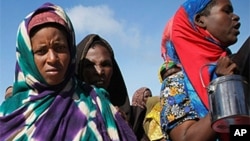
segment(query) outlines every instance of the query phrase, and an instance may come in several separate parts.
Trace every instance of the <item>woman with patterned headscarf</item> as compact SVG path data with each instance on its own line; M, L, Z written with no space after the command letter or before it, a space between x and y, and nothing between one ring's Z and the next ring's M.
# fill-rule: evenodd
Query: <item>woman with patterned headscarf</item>
M138 106L144 109L145 107L146 109L146 102L148 98L148 97L152 97L152 93L150 89L146 87L142 87L138 89L137 89L133 95L132 100L132 105L134 106Z
M50 3L46 3L27 16L21 23L18 30L17 39L17 46L16 50L17 60L15 72L15 78L12 96L7 99L1 104L0 111L0 140L99 140L135 140L137 139L128 125L117 111L115 107L107 100L107 92L102 89L94 88L81 82L78 82L74 75L76 53L74 31L70 20L62 8L56 5Z
M143 128L143 121L146 115L146 103L148 98L151 97L152 97L152 93L150 89L147 87L141 87L135 91L132 98L132 103L131 107L132 115L133 115L131 119L133 129L135 131L138 140L148 141L150 140L145 132Z
M240 27L239 18L236 14L233 13L233 7L230 0L188 0L182 4L175 14L169 21L164 29L162 47L162 56L165 62L172 61L181 67L181 77L168 77L164 80L170 85L178 86L178 89L172 89L172 87L166 87L162 94L165 99L163 108L161 114L161 125L164 132L170 136L169 140L178 140L207 141L216 140L217 134L211 127L211 116L209 113L209 108L208 95L205 86L207 86L211 80L219 76L234 74L237 68L235 63L232 62L228 56L228 47L236 42ZM210 63L217 64L204 68L201 72L201 68L205 65ZM202 75L204 84L201 82L200 75ZM227 140L229 136L223 136L222 138Z

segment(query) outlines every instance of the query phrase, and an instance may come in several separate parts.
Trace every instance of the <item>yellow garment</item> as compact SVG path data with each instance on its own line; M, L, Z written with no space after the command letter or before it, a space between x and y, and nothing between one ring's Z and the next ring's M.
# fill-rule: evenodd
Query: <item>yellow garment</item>
M144 122L144 129L147 135L151 141L159 140L160 139L164 138L164 136L161 129L160 122L160 116L161 106L160 102L157 102L150 112L146 115Z

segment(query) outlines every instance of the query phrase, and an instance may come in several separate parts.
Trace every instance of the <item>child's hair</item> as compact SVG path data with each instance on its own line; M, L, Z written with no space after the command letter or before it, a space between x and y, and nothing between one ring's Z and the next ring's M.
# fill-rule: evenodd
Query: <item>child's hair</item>
M165 73L169 70L175 67L179 67L172 61L167 61L169 62L164 62L160 67L158 72L158 76L161 84L162 82L164 79L165 78L163 78Z

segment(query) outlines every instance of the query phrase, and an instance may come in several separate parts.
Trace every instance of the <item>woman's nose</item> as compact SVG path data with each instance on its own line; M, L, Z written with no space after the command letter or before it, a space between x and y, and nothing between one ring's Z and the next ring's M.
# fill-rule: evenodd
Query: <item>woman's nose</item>
M96 72L100 75L104 73L104 71L102 67L98 65L94 68L96 68Z
M56 52L51 49L49 49L47 59L47 61L52 63L58 60L58 56Z
M241 20L240 19L240 18L237 14L233 14L232 19L232 20L237 21Z

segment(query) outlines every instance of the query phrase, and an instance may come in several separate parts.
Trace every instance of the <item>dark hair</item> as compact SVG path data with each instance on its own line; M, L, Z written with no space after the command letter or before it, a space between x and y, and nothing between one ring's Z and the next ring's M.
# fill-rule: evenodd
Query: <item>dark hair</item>
M206 16L210 15L211 8L215 5L216 5L217 1L218 0L211 0L203 10L198 13L201 15Z

